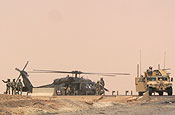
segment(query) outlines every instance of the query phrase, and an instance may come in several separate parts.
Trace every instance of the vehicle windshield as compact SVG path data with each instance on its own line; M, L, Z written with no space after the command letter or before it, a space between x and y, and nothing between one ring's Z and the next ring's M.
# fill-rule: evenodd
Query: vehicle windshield
M156 81L156 77L148 77L147 80L150 81Z
M163 81L167 81L167 77L158 77L159 82L161 78Z

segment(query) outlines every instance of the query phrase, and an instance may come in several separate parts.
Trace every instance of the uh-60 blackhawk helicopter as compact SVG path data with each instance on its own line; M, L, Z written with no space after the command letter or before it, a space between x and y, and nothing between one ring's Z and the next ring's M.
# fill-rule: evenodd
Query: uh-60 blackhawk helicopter
M81 77L81 74L92 75L108 76L125 75L129 75L131 74L123 73L92 73L88 72L74 71L62 71L44 70L34 70L27 73L28 72L24 71L27 65L28 65L28 61L22 70L21 70L17 68L15 69L20 72L20 74L18 78L17 77L17 82L19 79L21 75L23 79L24 88L23 86L23 92L25 92L32 93L34 88L42 89L43 88L53 88L54 90L54 95L96 95L96 83L89 79L88 79ZM59 78L54 80L53 83L50 84L37 87L34 87L30 81L28 77L29 77L28 73L57 73L72 74L72 76L67 75L66 77ZM105 91L108 91L108 89L104 88ZM99 93L101 94L105 93L103 92Z

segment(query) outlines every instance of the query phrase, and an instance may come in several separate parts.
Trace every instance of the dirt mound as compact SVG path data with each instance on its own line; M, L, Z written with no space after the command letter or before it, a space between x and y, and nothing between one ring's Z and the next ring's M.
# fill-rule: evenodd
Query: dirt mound
M0 94L0 101L5 101L9 100L7 101L12 100L14 100L21 99L19 100L24 99L26 100L27 99L31 99L31 97L30 96L26 96L16 95L10 95Z
M99 109L100 108L104 108L116 105L116 103L127 103L127 99L132 97L130 96L119 96L115 97L95 96L59 96L53 97L55 96L47 97L35 97L29 96L13 95L15 96L9 95L0 95L0 114L19 114L25 114L29 115L34 114L32 115L39 114L63 114L70 113L74 112L75 113L79 111L90 110L95 108Z
M35 110L33 111L43 110L54 111L59 110L63 105L64 107L64 103L59 101L53 100L34 99L32 97L16 95L15 96L7 95L1 95L0 98L0 114L30 114L32 109L32 111Z

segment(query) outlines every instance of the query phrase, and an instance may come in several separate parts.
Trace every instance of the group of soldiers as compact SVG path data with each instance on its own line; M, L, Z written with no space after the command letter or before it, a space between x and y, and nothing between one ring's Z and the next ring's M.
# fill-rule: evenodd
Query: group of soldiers
M11 83L10 79L7 79L7 81L2 80L5 84L6 82L6 90L5 94L10 94L8 95L12 94L10 93L11 91L13 96L14 95L18 94L22 95L22 91L23 85L21 81L21 79L20 79L16 82L14 78L12 82Z
M105 84L103 78L101 78L98 82L97 80L96 87L96 95L101 95L105 93L105 87L104 89Z

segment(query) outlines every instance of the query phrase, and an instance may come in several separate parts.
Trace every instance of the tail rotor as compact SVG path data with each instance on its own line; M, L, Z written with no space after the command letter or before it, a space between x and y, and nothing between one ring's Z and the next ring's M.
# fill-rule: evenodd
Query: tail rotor
M23 69L24 70L21 70L17 68L14 69L20 72L20 74L17 79L16 82L18 81L21 76L22 72L24 72L24 71L27 66L29 62L28 60Z

